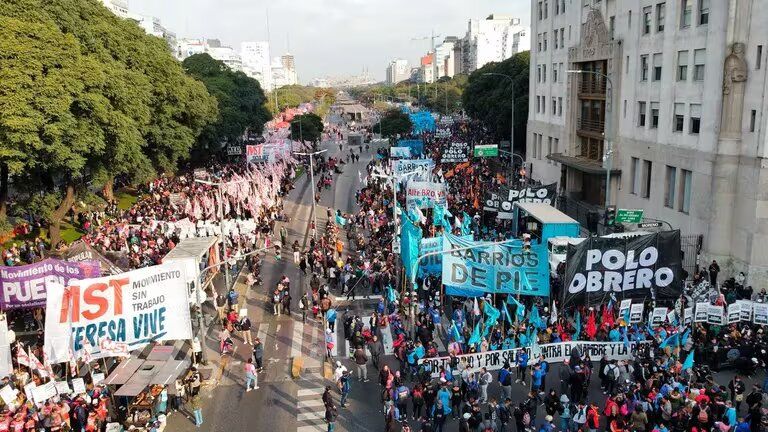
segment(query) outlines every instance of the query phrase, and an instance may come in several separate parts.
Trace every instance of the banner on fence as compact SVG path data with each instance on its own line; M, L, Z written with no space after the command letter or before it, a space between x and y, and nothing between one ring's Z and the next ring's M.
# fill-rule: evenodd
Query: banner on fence
M100 266L98 262L89 260L77 262L70 262L53 259L47 259L30 265L7 267L0 267L0 284L2 295L0 306L3 310L24 308L45 307L46 303L46 294L48 287L51 283L69 284L70 282L100 276Z
M474 296L480 293L499 293L544 296L549 296L549 266L547 256L547 246L543 244L532 245L529 250L525 250L522 241L504 245L482 246L482 242L467 240L451 235L446 235L442 245L444 251L460 248L473 247L472 249L443 253L442 283L450 287L456 295Z
M612 292L617 299L650 297L656 300L677 300L683 292L683 271L681 255L679 230L675 230L628 238L613 238L591 237L578 244L568 244L563 299L563 307L579 303L591 306L607 303Z
M434 208L436 204L444 207L447 205L445 183L440 183L417 181L408 181L406 191L406 207L409 209L416 207L421 208Z
M638 344L650 344L650 340L638 342L634 341L629 342L629 347L622 342L606 342L572 341L566 342L543 344L538 345L542 355L548 363L559 363L569 359L573 350L578 349L582 357L588 353L592 359L602 358L604 354L608 360L631 360ZM514 364L517 351L526 350L530 357L529 364L534 364L539 360L533 356L531 347L504 350L500 350L458 355L459 362L465 362L469 371L474 372L484 368L490 371L501 369L505 363ZM429 363L434 376L438 375L441 367L449 368L451 357L426 358L419 360L419 364Z
M513 208L515 202L539 202L554 205L556 194L556 183L548 185L536 186L520 188L510 188L502 186L498 191L485 191L484 211L497 212L497 218L502 219L513 219Z
M469 143L463 142L450 142L447 146L443 151L441 159L441 163L458 163L467 162L469 157L470 147Z
M58 283L51 283L46 304L45 337L45 353L50 363L68 362L73 357L97 358L129 355L130 351L140 348L152 341L191 339L192 334L188 300L188 290L183 262L172 262L166 264L144 268L113 276L72 282L68 286Z

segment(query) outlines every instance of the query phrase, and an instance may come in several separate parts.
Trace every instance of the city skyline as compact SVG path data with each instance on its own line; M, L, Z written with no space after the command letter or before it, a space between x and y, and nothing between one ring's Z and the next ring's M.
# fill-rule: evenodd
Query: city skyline
M394 58L404 58L413 64L430 49L429 40L410 40L426 36L433 30L442 37L436 43L446 36L464 36L469 18L483 18L494 13L520 17L522 25L530 25L530 3L526 1L481 0L470 5L460 0L448 0L441 3L439 9L429 4L415 4L401 0L390 2L378 1L366 3L359 0L323 1L300 0L289 5L279 4L270 5L268 13L266 4L253 4L238 0L227 4L226 11L218 4L205 0L155 2L148 0L130 0L130 11L159 17L165 26L176 33L178 38L208 38L219 39L223 45L238 47L245 41L264 41L269 39L272 53L290 53L295 57L299 81L304 84L315 78L357 75L366 67L376 80L384 81L386 65ZM396 33L388 23L398 23ZM267 32L267 13L269 17L269 36Z

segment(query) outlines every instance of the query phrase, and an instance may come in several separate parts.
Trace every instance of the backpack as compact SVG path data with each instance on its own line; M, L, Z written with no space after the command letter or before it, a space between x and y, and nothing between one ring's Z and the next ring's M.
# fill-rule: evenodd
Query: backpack
M699 413L697 418L700 423L707 423L708 421L708 413L705 409L701 409Z

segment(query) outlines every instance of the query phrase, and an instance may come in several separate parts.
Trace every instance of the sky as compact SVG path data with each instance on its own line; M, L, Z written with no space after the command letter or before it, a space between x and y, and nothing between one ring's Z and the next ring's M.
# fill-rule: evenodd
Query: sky
M387 63L395 58L406 58L412 65L431 48L429 38L422 40L411 40L429 36L432 30L441 37L435 40L437 45L446 36L464 37L469 18L483 19L493 13L520 18L523 25L530 25L530 0L301 0L279 1L253 0L129 0L130 12L156 16L168 30L175 32L178 38L209 38L221 40L222 44L238 49L240 42L267 40L267 14L269 18L269 36L272 58L281 55L290 49L295 58L300 82L305 83L316 77L357 75L366 67L374 78L384 80Z

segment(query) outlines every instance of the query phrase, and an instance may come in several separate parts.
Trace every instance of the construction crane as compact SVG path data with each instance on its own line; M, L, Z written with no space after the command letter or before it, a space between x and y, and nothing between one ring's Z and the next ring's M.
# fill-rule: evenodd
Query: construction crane
M436 82L438 78L437 58L435 46L435 39L441 37L440 35L436 35L433 29L430 36L426 36L414 38L411 39L411 41L415 41L430 40L430 46L433 57L432 59L433 73L433 82ZM435 86L435 96L437 99L437 86ZM425 83L427 81L425 75Z

